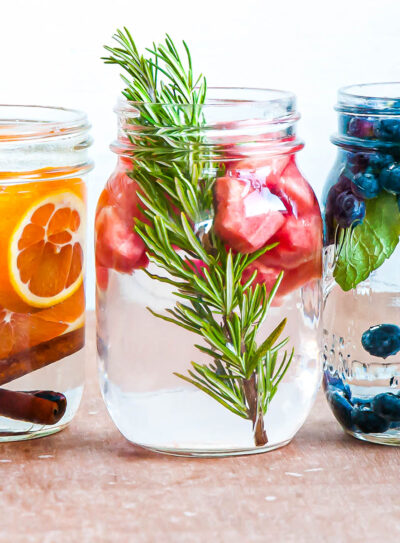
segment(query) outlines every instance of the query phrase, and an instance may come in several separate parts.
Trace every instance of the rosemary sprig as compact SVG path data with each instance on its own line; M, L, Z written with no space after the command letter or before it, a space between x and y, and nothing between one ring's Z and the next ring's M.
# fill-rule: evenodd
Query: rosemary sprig
M136 220L135 229L146 245L149 258L159 272L144 270L150 278L172 285L177 300L173 309L166 309L166 314L156 313L149 308L153 315L190 331L203 340L194 347L211 358L208 364L193 363L187 375L175 374L202 390L236 415L252 421L256 445L264 445L268 442L263 418L293 358L293 351L281 353L290 338L280 339L286 323L285 318L259 346L258 342L261 328L267 317L269 308L282 279L281 273L272 291L268 293L265 286L256 283L256 272L244 283L243 273L250 264L273 245L251 254L233 254L217 236L213 228L213 187L217 176L223 173L223 165L211 153L205 134L202 106L205 101L207 85L204 76L194 77L188 45L183 41L186 63L182 59L168 34L163 44L147 49L148 57L141 56L127 28L113 36L119 47L105 47L111 56L105 58L106 63L118 64L127 73L122 78L126 86L123 92L128 101L133 102L140 115L128 120L133 126L141 126L140 130L128 131L133 148L131 177L139 184L144 221Z

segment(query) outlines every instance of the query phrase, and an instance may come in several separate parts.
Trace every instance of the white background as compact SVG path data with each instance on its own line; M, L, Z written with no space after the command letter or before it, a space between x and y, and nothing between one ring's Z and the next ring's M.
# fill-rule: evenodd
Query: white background
M102 44L111 44L111 36L117 27L128 26L141 48L161 40L165 32L170 33L174 40L185 39L189 43L196 67L207 75L209 85L270 87L291 90L296 92L302 119L297 130L306 142L306 148L300 153L299 164L319 197L326 176L333 161L335 151L328 138L335 129L334 105L337 87L353 83L400 80L400 0L294 0L201 0L108 0L0 0L0 103L29 103L75 107L86 111L93 126L92 131L95 141L92 152L96 167L90 179L89 200L89 233L88 306L94 306L94 281L92 244L94 207L99 193L114 165L114 157L107 147L115 134L115 120L112 110L121 86L118 76L118 68L101 64Z

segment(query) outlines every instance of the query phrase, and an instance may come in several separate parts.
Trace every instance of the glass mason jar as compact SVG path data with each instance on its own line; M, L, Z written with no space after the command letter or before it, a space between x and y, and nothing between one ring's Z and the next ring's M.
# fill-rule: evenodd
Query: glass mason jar
M294 134L298 116L293 95L283 91L247 89L210 89L208 101L201 106L131 103L121 102L118 106L118 138L111 147L118 156L117 166L99 199L96 215L97 321L98 353L103 395L111 417L123 435L133 443L156 451L180 455L211 456L262 452L287 444L301 427L312 406L320 378L318 337L322 240L322 222L316 196L296 166L295 153L304 147ZM180 127L150 125L146 119L171 115ZM271 303L265 303L283 270L283 278ZM195 114L200 121L194 129L191 124ZM264 321L261 309L268 310Z
M329 176L324 195L324 221L325 231L324 254L324 294L323 331L324 384L327 398L334 414L347 433L363 440L392 445L400 444L400 249L398 245L400 230L400 82L351 86L341 89L338 96L339 130L332 140L338 147L337 160Z
M84 321L85 299L84 293L85 217L85 177L91 166L87 154L90 141L88 134L89 127L86 116L78 111L49 107L0 105L0 441L20 440L39 437L53 433L65 427L75 415L82 395L84 376Z

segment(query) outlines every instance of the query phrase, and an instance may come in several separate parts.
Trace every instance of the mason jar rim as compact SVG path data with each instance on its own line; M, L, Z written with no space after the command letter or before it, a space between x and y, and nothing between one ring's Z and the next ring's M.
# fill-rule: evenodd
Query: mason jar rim
M0 104L0 143L21 142L28 140L47 140L55 138L63 138L69 136L73 136L88 131L91 126L85 113L79 110L54 106L31 105L19 104Z
M201 107L217 107L225 106L229 107L252 103L255 104L269 104L285 100L295 107L296 97L293 92L279 89L252 87L230 86L212 86L207 88L207 93L216 93L214 94L224 93L223 97L216 96L212 97L207 96L206 100L204 104L198 104ZM115 111L131 110L136 105L153 105L166 106L175 105L184 108L189 108L196 104L182 104L178 102L174 104L162 102L129 101L122 96L118 101ZM228 97L229 94L237 94L238 96ZM239 97L243 94L246 94L246 97ZM269 93L270 97L266 98ZM260 97L255 96L260 94ZM254 97L249 96L250 94Z
M206 137L205 146L209 148L229 141L233 144L249 144L262 147L264 154L266 145L270 145L270 152L278 153L272 150L272 144L280 149L281 154L295 152L303 147L303 142L294 136L293 127L301 117L296 109L296 98L293 92L281 90L244 87L208 87L207 92L208 98L204 104L193 104L142 102L129 102L126 97L120 97L114 109L118 116L118 139L111 144L111 149L118 154L123 155L132 150L131 136L138 138L149 135L153 137L164 137L170 128L175 130L177 126L149 126L144 115L144 122L141 122L142 112L148 114L157 113L157 108L173 109L174 114L183 115L183 122L179 126L180 130L188 136L202 135ZM204 115L201 125L191 126L190 119L194 108L199 108L197 113ZM138 121L132 124L133 118Z
M382 114L387 115L400 115L400 82L375 82L373 83L354 84L342 87L338 91L338 102L335 108L337 111L347 113L356 113L360 115Z

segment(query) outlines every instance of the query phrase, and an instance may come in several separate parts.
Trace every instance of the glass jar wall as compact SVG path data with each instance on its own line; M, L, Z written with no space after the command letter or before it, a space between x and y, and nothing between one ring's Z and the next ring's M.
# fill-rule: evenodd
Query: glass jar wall
M325 244L324 251L324 296L323 329L324 383L328 401L337 419L347 432L360 439L387 444L400 444L400 273L400 249L398 245L400 230L400 83L357 85L340 90L337 108L339 115L339 130L332 140L339 148L337 159L326 185L324 199Z
M78 111L34 106L0 106L0 414L0 441L27 439L50 434L63 428L70 422L76 412L82 395L84 375L84 321L85 299L84 292L85 224L85 175L92 168L86 152L90 144L87 117Z
M100 197L96 215L97 337L102 391L109 413L122 434L133 443L161 452L199 456L261 452L287 444L303 423L312 406L320 376L317 332L319 327L322 224L316 196L296 166L295 153L303 147L295 135L296 112L294 96L280 91L241 89L211 89L205 106L120 103L117 108L119 133L112 149L118 156L117 166ZM165 119L172 113L180 129L146 123L147 115ZM192 127L195 114L199 123Z

